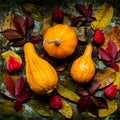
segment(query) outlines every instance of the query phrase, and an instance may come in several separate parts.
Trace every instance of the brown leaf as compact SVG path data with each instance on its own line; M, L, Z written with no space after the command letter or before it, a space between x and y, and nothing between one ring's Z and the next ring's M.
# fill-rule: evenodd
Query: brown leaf
M116 27L112 27L104 33L105 40L102 45L101 47L105 49L106 51L108 47L108 45L109 40L112 40L115 44L117 46L117 50L120 50L120 26L114 26Z
M73 114L73 111L71 107L68 103L69 102L67 102L64 100L62 100L62 106L59 110L58 108L58 112L60 112L64 117L69 119L72 118Z
M4 17L1 27L1 31L4 31L8 29L12 29L16 30L16 29L13 22L14 14L15 13L12 13L8 14L8 15Z
M77 103L80 98L81 97L74 92L64 87L63 85L59 84L58 84L57 88L56 88L59 95L61 95L63 97L68 99L69 100Z
M43 116L50 117L54 115L54 111L51 109L50 108L49 104L47 104L49 103L43 100L38 100L32 99L28 101L28 104L39 114Z
M48 28L50 28L52 25L52 19L50 15L49 17L45 18L44 19L41 26L40 31L39 30L40 35L44 36L44 35Z
M97 72L94 78L94 82L100 84L100 85L99 89L103 88L111 84L115 79L115 70L109 67L106 68Z
M3 36L9 40L19 39L23 39L23 35L22 37L21 35L18 31L10 29L8 29L6 30L1 32Z

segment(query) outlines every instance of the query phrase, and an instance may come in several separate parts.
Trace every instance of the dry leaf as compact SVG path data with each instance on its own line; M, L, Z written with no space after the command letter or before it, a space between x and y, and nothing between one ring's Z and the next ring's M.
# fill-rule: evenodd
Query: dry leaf
M100 85L99 89L103 88L111 84L115 79L115 72L116 74L115 70L109 67L108 67L104 69L99 71L95 74L94 81L95 83L100 84Z
M118 106L115 100L110 100L106 99L108 107L108 109L99 109L98 113L99 117L105 117L110 115L116 111L118 107ZM93 117L97 117L95 116L90 113L87 113Z
M5 17L3 20L1 28L1 31L4 31L8 29L16 29L13 23L14 13L11 13L6 16Z
M109 24L111 21L113 14L114 10L113 6L109 3L104 3L95 13L95 14L96 15L92 16L96 18L96 21L91 22L91 27L95 30L99 29L102 30L108 25L109 25Z
M28 104L39 114L43 116L50 117L54 115L54 111L51 109L50 108L49 104L47 104L49 103L43 100L40 100L32 99L28 101Z
M41 25L39 33L40 33L40 35L44 36L44 35L48 28L50 28L52 25L52 17L50 16L48 17L43 19L42 25Z
M114 82L112 83L115 85L117 85L117 89L120 90L120 72L116 72L116 78Z
M81 97L74 92L73 91L66 88L62 85L60 84L58 84L57 88L56 88L59 95L61 95L63 97L68 99L69 100L77 103L80 98Z
M72 118L73 112L72 108L71 107L68 103L69 102L67 102L63 100L62 101L62 106L59 110L58 108L58 112L60 112L64 117L69 119Z
M109 40L112 40L115 44L117 46L117 50L120 50L120 26L116 26L114 27L113 27L108 30L104 33L105 40L102 45L101 47L105 49L106 50L107 49Z

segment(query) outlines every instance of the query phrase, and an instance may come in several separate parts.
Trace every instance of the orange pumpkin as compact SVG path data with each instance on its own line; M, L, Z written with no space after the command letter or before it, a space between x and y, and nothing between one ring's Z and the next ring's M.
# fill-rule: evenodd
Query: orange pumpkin
M63 24L58 24L56 25L55 25L49 28L48 29L43 37L43 46L46 51L50 56L58 58L64 58L71 55L74 52L77 45L78 41L76 33L69 25Z

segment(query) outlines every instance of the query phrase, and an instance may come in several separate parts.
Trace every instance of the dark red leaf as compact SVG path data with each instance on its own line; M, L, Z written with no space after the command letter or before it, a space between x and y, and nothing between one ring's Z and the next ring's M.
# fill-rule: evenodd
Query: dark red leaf
M77 108L79 112L80 113L87 109L88 101L89 100L89 96L84 96L80 98L77 104Z
M0 92L1 97L5 99L6 100L10 101L14 101L16 99L9 97L3 93Z
M15 86L13 81L11 77L7 77L7 78L4 82L7 89L12 96L15 96Z
M27 31L28 29L30 34L31 34L33 30L34 26L34 20L31 15L27 15L25 21L25 25Z
M80 17L76 17L72 20L71 25L71 26L75 26L80 22L83 17L84 16L78 16Z
M24 83L24 79L25 78L21 77L16 81L15 88L15 96L20 96L21 93L23 89L25 82Z
M17 31L12 29L8 29L6 30L1 32L3 36L9 40L19 39L23 39L23 36Z
M87 10L84 5L80 4L78 4L75 6L78 11L82 14L87 17Z
M21 102L22 101L16 100L15 104L14 105L15 110L18 112L21 110L22 110L23 106Z
M80 91L76 92L80 95L84 96L88 96L90 94L85 90Z
M87 108L90 113L96 116L98 116L98 109L96 105L94 103L91 98L89 98L88 103L88 104Z
M115 59L117 52L117 48L115 44L112 40L109 40L108 45L108 50L113 59Z
M89 19L91 16L93 11L92 6L90 3L88 7L87 19Z
M42 41L43 41L43 39L39 37L35 36L31 36L30 38L30 42L34 43L34 44L39 42Z
M16 28L21 34L23 36L24 36L26 31L25 28L25 21L22 16L18 15L19 14L14 14L14 18L13 21Z
M100 84L94 83L93 82L88 91L91 96L100 86Z
M96 18L94 17L89 17L89 20L92 21L96 21Z
M93 102L97 107L98 108L108 109L107 101L103 98L101 97L91 97L91 98Z
M16 99L18 100L22 102L23 102L28 99L30 98L32 92L30 91L32 90L29 90L24 92Z
M112 68L116 71L119 72L120 70L119 66L118 65L118 64L113 61L111 63Z
M102 48L98 48L98 52L103 60L108 61L109 61L113 60L109 53L105 50Z

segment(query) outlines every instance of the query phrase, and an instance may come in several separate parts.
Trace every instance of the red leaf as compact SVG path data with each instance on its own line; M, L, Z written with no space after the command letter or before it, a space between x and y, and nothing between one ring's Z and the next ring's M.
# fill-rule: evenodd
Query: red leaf
M115 44L112 40L109 40L108 45L108 50L113 59L115 59L117 52L117 48Z
M76 17L72 20L71 25L71 26L75 26L80 22L83 17L84 16L78 16L80 17Z
M82 14L87 17L87 10L84 5L80 4L78 4L75 6L78 11Z
M89 19L91 16L93 11L92 6L90 3L88 7L87 19Z
M80 91L76 92L80 95L84 96L88 96L90 94L85 90Z
M31 36L30 38L30 42L34 43L34 44L39 42L42 41L43 41L43 39L39 37L35 36Z
M9 40L19 39L23 39L23 36L17 31L12 29L8 29L6 30L1 32L3 36Z
M102 48L98 48L98 52L103 60L108 61L109 61L113 60L109 53Z
M112 68L116 71L119 72L120 70L119 65L118 67L118 63L117 65L113 60L111 63Z
M18 100L22 102L23 102L28 99L30 98L32 92L30 91L32 90L29 90L24 92L16 99Z
M16 81L15 88L15 96L20 96L21 93L23 89L25 82L24 84L24 79L25 78L21 77Z
M14 105L15 110L18 112L21 110L22 110L23 105L22 105L21 101L17 100L16 101Z
M96 116L98 116L98 109L96 105L94 103L91 98L88 100L88 106L87 107L89 112Z
M96 21L96 18L94 17L89 17L89 20L94 21Z
M16 99L9 97L3 93L0 92L1 97L2 97L6 100L13 101Z
M91 96L100 86L100 84L92 83L92 85L90 87L88 91Z
M31 34L33 30L34 26L34 20L31 15L27 15L27 17L25 19L25 25L27 31L28 29L30 34Z
M7 78L4 82L6 86L7 89L12 96L15 96L15 86L13 81L11 77L7 77Z
M25 28L25 21L22 16L18 15L19 14L14 14L14 18L13 21L16 28L22 35L23 36L24 36L26 31Z
M77 108L79 112L80 113L87 109L88 101L89 100L89 96L84 96L80 98L77 104Z

